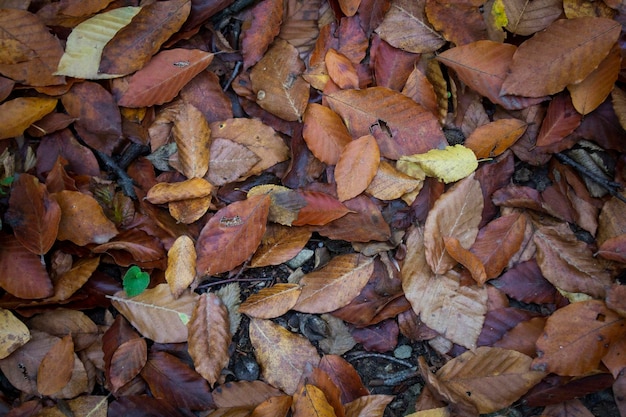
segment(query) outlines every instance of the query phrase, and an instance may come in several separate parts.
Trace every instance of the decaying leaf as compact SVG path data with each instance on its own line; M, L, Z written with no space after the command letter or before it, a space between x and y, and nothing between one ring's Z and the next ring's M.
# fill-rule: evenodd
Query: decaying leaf
M8 356L14 351L27 342L30 338L30 333L28 328L23 322L18 319L8 310L0 309L0 359L3 359Z

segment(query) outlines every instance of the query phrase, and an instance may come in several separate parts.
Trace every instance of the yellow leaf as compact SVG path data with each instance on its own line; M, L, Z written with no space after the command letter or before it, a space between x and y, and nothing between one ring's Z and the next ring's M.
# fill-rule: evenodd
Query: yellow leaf
M40 97L20 97L15 99L8 101L0 105L0 139L6 139L21 135L30 125L54 110L58 101L57 99Z
M476 170L478 163L475 155L473 151L461 145L448 146L444 149L435 149L423 154L417 154L409 156L402 156L399 161L414 163L425 172L427 176L435 177L447 183L454 182L466 177Z
M108 74L99 72L100 59L105 45L114 37L117 32L130 23L133 17L140 11L142 7L121 7L95 16L77 25L68 37L65 52L61 58L55 75L65 75L77 78L92 79L106 79L119 77L119 75Z
M503 0L495 0L491 10L493 17L495 25L500 28L507 26L509 22L507 17L505 8Z

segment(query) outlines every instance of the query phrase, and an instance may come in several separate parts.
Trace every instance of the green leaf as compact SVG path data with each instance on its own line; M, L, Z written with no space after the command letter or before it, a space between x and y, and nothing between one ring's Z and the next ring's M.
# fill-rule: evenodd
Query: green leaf
M142 293L148 286L150 282L150 277L148 273L143 271L137 266L131 266L123 277L123 286L126 293L129 297L133 297L138 295Z

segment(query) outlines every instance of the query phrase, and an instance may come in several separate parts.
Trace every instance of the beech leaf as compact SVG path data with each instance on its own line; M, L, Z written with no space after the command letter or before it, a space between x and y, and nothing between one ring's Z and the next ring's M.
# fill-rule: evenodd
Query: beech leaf
M56 99L40 97L19 97L0 104L0 139L6 139L21 135L29 126L54 110L57 104L58 100Z
M346 145L341 154L335 168L335 179L337 183L337 193L340 201L344 201L355 197L363 192L368 186L376 174L380 161L380 152L375 138L371 135L367 135L353 141Z
M279 265L295 257L305 247L311 236L311 231L306 228L292 228L273 224L269 224L258 248L250 262L250 267L261 267L271 265Z
M261 289L258 293L253 294L242 303L239 309L240 312L252 317L263 319L269 319L281 316L294 307L302 291L302 287L297 284L279 283L270 287Z
M22 321L15 317L11 311L0 308L0 359L3 359L30 340L30 331Z
M308 147L316 158L329 165L336 165L345 146L350 143L352 139L346 127L343 123L339 115L329 108L316 103L311 103L307 106L304 116L304 122L302 135Z
M74 346L71 335L67 335L54 344L44 357L39 367L37 375L37 389L43 395L49 396L58 392L67 385L71 378L74 366Z
M178 298L192 283L196 276L196 252L193 240L189 237L184 235L177 238L168 252L168 266L164 274L174 298Z
M455 182L468 176L474 172L478 166L476 156L472 150L462 145L457 145L453 146L448 146L443 149L434 149L422 154L417 154L400 157L399 161L402 161L416 164L429 176L437 178L447 183Z

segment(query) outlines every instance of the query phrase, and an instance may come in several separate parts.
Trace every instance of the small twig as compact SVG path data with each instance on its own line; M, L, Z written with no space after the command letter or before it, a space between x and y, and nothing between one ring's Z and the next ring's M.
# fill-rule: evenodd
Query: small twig
M568 156L560 152L553 155L562 163L571 166L574 168L580 173L604 188L613 196L626 203L626 197L623 196L617 191L623 188L621 184L609 180L591 171Z
M349 361L362 359L367 358L379 358L394 362L409 368L415 368L415 365L409 362L395 357L382 354L378 353L366 352L357 352L352 354L347 355Z
M131 142L129 146L123 152L117 163L120 168L124 170L134 161L140 156L147 155L150 151L149 146L133 142Z
M125 170L121 168L115 160L106 154L97 149L93 148L92 149L107 168L114 172L118 179L118 183L122 189L125 195L133 199L137 199L134 189L134 184L132 178L129 177Z
M223 88L223 91L226 91L230 86L238 74L240 69L242 65L242 61L237 61L230 77L227 81Z
M415 365L407 361L390 356L378 353L364 352L358 352L356 353L347 355L349 361L367 358L379 358L400 364L408 368L408 369L384 375L378 375L378 378L370 381L369 386L395 386L401 383L419 376L419 371Z
M210 282L203 284L198 287L199 289L203 289L215 286L236 282L247 282L266 281L270 281L275 278L270 277L248 278L239 278L239 274L237 276L221 280Z

